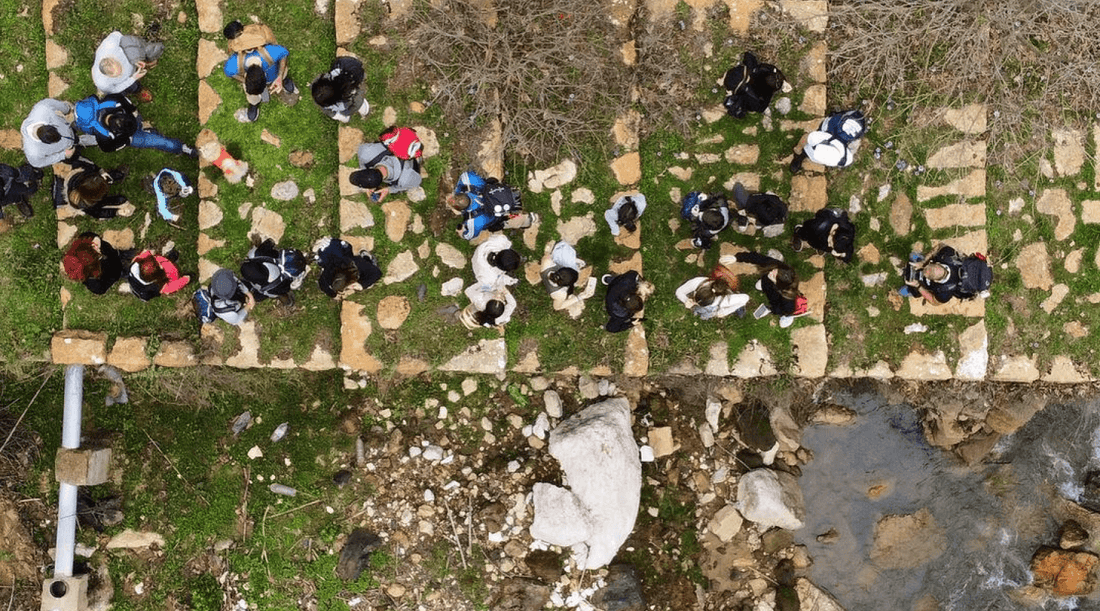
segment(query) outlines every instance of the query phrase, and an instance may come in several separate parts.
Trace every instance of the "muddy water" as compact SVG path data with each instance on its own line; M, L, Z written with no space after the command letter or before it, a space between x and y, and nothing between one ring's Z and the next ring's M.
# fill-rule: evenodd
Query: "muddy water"
M925 443L917 415L909 405L889 405L874 393L834 397L860 415L850 426L816 426L806 429L802 443L814 452L814 460L804 468L801 483L807 507L807 526L795 535L815 560L810 579L833 594L848 611L937 609L948 611L1031 609L1019 597L1017 589L1030 583L1028 561L1039 545L1057 545L1058 524L1050 514L1051 502L1058 496L1077 500L1086 471L1100 468L1100 407L1096 401L1073 405L1053 405L1036 415L1022 430L1000 441L985 464L968 469L948 454ZM892 563L914 565L901 568L885 567L871 560L875 525L885 515L914 513L928 508L941 532L943 545L923 556L917 552ZM1085 599L1049 599L1040 608L1100 610L1100 597ZM834 543L817 542L817 536L834 528L838 535Z

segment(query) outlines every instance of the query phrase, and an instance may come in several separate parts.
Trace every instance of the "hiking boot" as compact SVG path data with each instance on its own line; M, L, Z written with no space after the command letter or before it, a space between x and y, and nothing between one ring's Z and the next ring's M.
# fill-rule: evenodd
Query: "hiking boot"
M802 166L803 162L806 158L806 155L803 153L799 153L794 156L789 167L792 174L798 173L802 170Z
M276 298L278 303L285 308L289 309L295 307L295 299L292 293L287 293Z
M736 182L733 191L734 199L738 208L743 208L747 202L749 196L746 190L740 182Z
M254 122L258 119L259 105L257 104L250 104L247 110L246 116L248 122Z
M285 91L291 94L297 93L297 89L293 81L289 77L283 78L283 87Z
M23 216L27 218L30 218L34 216L34 212L29 202L24 199L16 203L16 207Z
M136 101L143 103L151 103L153 100L153 96L151 93L151 91L144 87L136 93L135 97L134 95Z
M174 263L178 261L179 257L179 251L173 248L172 250L168 252L165 256L169 261Z
M800 252L804 249L804 244L802 240L795 235L792 235L791 242L791 247L794 252ZM797 225L794 230L796 235L801 228L801 225Z

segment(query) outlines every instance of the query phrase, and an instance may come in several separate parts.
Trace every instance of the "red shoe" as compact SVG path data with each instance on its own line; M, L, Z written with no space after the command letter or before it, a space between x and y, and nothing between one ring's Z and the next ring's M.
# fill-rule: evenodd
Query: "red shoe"
M153 101L153 97L150 91L146 88L142 88L135 97L138 102L145 103L150 103Z

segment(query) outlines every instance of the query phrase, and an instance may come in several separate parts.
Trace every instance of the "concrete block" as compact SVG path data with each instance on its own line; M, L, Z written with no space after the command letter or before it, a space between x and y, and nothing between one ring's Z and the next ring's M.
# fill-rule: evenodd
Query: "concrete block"
M54 578L48 579L43 582L40 611L85 611L88 607L87 597L88 581L88 574L78 576Z
M111 456L111 449L72 449L60 448L56 456L55 465L55 475L56 481L81 486L98 485L108 481Z

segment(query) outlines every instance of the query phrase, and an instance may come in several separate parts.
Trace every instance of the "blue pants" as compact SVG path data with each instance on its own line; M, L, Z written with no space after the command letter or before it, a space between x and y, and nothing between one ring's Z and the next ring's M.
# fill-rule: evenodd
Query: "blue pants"
M178 154L183 154L183 143L177 139L169 138L153 131L145 131L140 129L133 134L130 145L135 148L142 148L153 149L169 153Z

